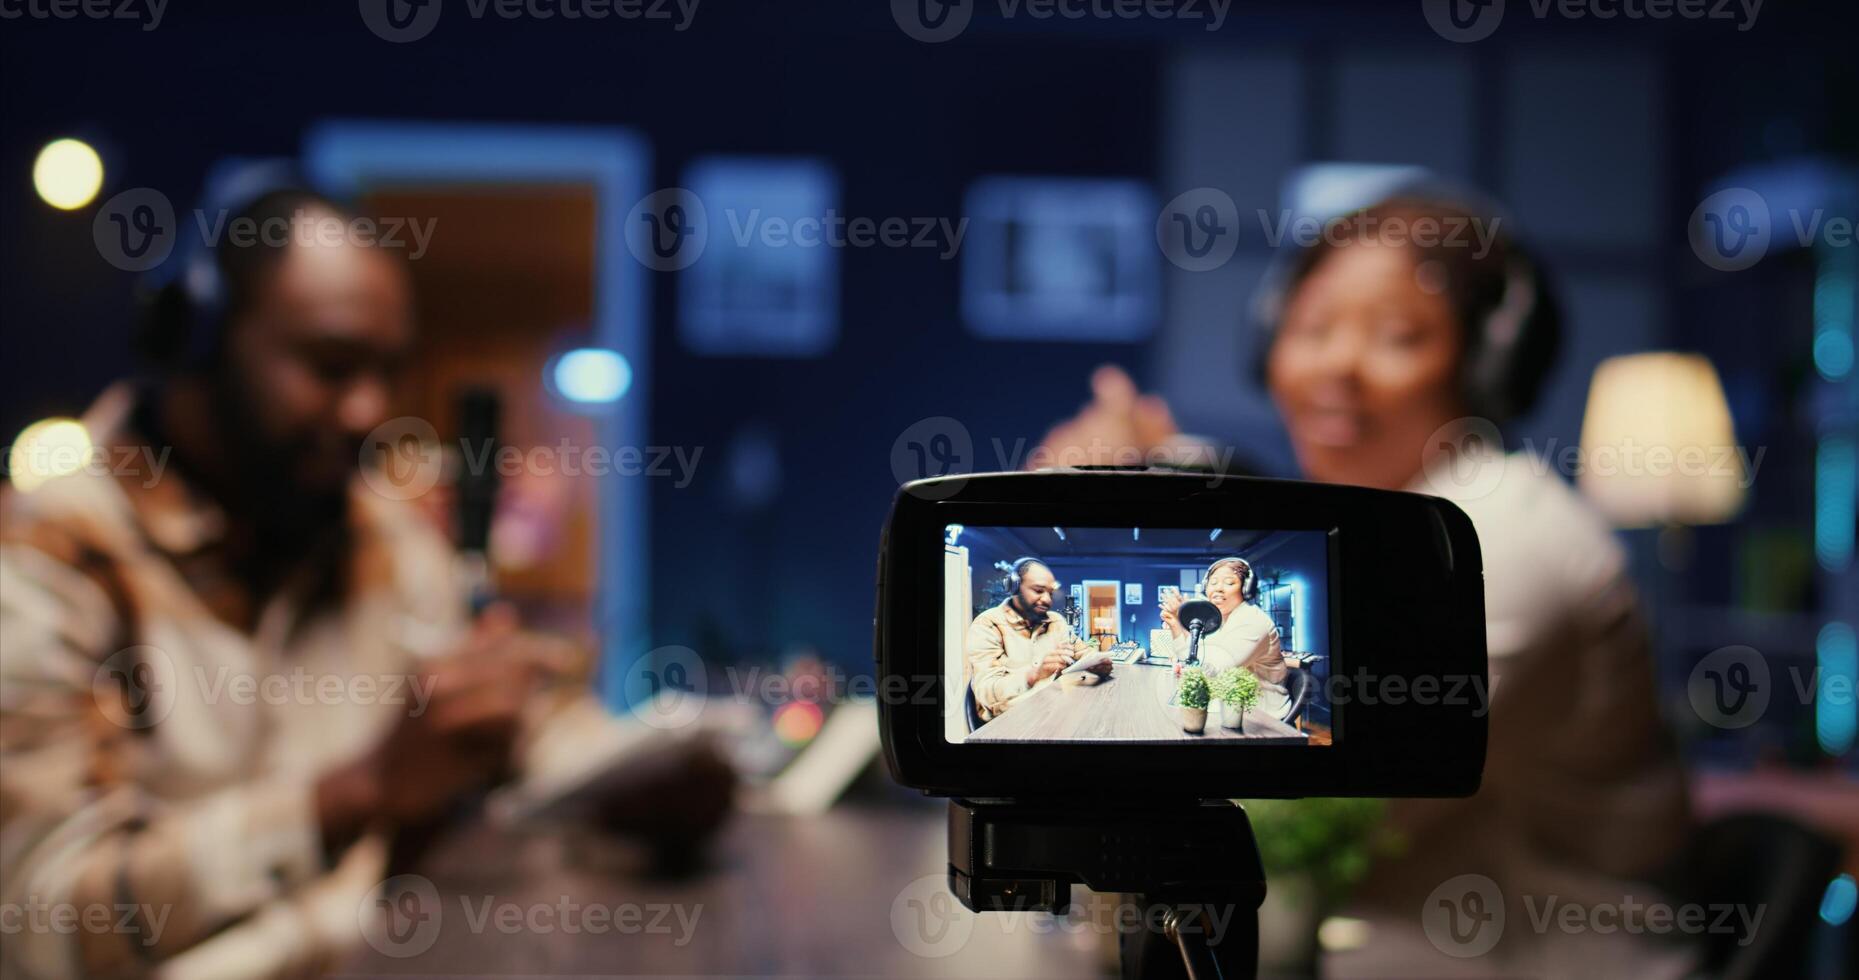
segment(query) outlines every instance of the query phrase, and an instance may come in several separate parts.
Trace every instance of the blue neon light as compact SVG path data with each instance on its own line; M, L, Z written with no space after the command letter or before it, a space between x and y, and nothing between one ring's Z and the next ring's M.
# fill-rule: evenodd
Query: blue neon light
M1859 704L1855 704L1852 693L1859 678L1859 643L1851 626L1842 622L1831 622L1822 627L1817 639L1816 734L1821 749L1830 756L1840 756L1852 748L1859 723Z
M552 374L554 388L564 399L585 405L604 405L618 401L631 386L633 374L630 364L624 356L615 351L597 348L581 348L564 353L554 363Z
M1820 917L1826 924L1837 927L1846 924L1851 918L1859 901L1859 886L1851 874L1841 874L1830 882L1824 894L1820 909Z

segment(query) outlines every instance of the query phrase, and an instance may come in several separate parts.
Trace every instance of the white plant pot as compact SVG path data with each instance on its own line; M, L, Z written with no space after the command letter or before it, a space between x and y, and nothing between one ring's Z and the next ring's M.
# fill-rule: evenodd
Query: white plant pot
M1231 730L1241 730L1243 726L1245 713L1243 709L1236 705L1232 705L1222 702L1221 723L1224 728Z
M1204 730L1208 713L1206 708L1192 708L1181 706L1178 709L1180 713L1180 720L1183 731L1190 734L1201 734Z

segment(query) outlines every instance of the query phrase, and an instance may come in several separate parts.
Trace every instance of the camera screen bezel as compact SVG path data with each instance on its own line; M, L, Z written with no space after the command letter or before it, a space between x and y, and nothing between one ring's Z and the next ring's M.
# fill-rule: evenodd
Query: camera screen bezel
M880 675L880 719L885 756L897 781L932 794L984 798L1127 796L1133 792L1167 792L1174 796L1289 797L1312 795L1453 796L1475 792L1483 766L1485 718L1444 706L1335 705L1333 745L1324 746L1252 745L1234 740L1187 741L1167 744L1114 742L948 743L944 737L943 550L946 525L1240 528L1323 531L1327 536L1331 675L1365 668L1398 669L1349 635L1364 618L1383 615L1418 623L1430 609L1447 609L1449 621L1430 667L1486 677L1482 582L1476 537L1463 513L1449 503L1422 495L1285 481L1170 472L987 474L917 482L900 489L881 546L875 651ZM1417 602L1415 593L1367 591L1354 580L1391 557L1390 546L1425 552L1407 555L1399 580L1428 581L1443 593ZM1401 751L1429 752L1429 762L1401 758ZM1113 779L1092 777L1093 771L1123 774Z

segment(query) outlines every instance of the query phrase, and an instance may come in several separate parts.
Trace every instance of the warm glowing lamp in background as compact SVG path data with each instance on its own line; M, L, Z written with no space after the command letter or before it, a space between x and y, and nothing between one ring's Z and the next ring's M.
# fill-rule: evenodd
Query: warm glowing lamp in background
M64 210L81 208L95 199L103 184L103 164L98 152L82 140L63 138L49 143L41 149L33 165L33 182L39 196L51 206Z
M7 454L8 479L15 490L21 493L31 493L49 480L81 471L89 463L93 449L92 440L84 426L73 418L49 418L32 423L21 431Z
M1738 451L1730 412L1715 368L1701 355L1654 352L1605 359L1592 378L1581 437L1582 461L1578 484L1595 505L1621 527L1715 524L1730 520L1743 505L1747 482L1742 455Z

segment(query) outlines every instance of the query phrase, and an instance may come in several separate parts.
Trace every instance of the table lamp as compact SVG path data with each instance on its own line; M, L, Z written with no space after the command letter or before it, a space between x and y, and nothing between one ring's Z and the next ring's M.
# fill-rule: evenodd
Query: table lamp
M1581 437L1582 461L1578 481L1580 488L1600 510L1621 527L1639 527L1714 524L1730 520L1744 504L1746 481L1742 455L1738 452L1731 416L1717 373L1705 356L1670 352L1651 352L1608 358L1597 367L1591 382Z

